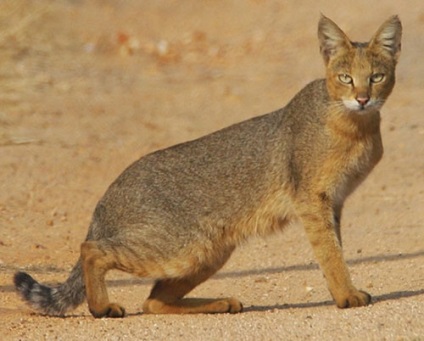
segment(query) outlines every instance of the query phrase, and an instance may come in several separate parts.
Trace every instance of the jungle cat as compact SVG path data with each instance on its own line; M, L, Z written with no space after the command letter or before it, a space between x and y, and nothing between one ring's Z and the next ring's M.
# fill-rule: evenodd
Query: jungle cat
M301 221L336 304L340 308L365 306L371 302L370 294L354 288L342 252L340 221L344 201L370 172L382 157L383 150L380 132L380 109L393 89L395 82L395 69L401 50L401 23L397 16L389 17L367 43L352 42L334 22L322 15L318 28L320 48L326 69L326 77L309 83L282 109L244 121L195 140L148 154L131 165L114 181L96 206L86 239L82 244L80 257L65 283L52 287L40 284L24 272L15 273L14 281L17 291L32 308L43 314L60 316L79 305L87 298L89 310L94 317L123 317L125 313L123 306L109 301L105 280L106 271L117 269L142 277L153 278L157 281L143 305L144 313L165 314L242 312L242 304L235 298L200 299L183 297L222 267L237 246L252 236L264 236L283 229L293 218Z

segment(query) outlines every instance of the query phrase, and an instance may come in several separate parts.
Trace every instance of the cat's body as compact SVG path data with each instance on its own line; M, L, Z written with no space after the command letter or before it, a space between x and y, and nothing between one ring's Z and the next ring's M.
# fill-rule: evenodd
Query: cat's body
M61 315L87 298L91 313L96 317L124 317L124 309L108 300L104 277L109 269L118 269L141 276L158 279L142 309L147 313L195 313L240 312L243 306L235 299L183 299L186 294L221 268L237 245L252 236L265 235L281 229L293 219L301 219L332 294L339 307L361 306L370 303L370 295L354 288L342 255L340 229L341 210L345 199L369 173L381 158L383 151L380 133L380 108L394 86L394 72L400 49L401 25L397 17L392 17L382 25L369 44L351 43L340 29L329 19L322 17L319 28L321 50L327 69L327 78L314 81L301 90L286 107L275 112L239 123L204 137L147 155L125 170L110 187L96 207L86 240L81 247L81 257L66 282L55 288L40 285L25 273L15 274L15 284L24 299L37 310L47 314Z

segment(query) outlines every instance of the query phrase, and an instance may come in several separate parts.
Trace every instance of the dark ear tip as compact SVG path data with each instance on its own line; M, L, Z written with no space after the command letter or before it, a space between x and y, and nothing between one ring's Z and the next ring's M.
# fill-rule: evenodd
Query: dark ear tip
M331 22L331 19L330 19L321 12L320 14L319 25L323 24L327 22Z
M401 21L398 15L396 14L397 15L392 15L388 20L388 22L391 22L392 24L402 26Z

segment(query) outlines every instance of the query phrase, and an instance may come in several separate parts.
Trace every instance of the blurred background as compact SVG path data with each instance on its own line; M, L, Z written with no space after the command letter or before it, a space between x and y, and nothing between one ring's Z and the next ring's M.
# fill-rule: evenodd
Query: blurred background
M424 8L422 0L342 1L318 0L124 0L5 0L0 2L0 309L5 339L67 339L64 330L75 339L132 339L182 339L186 340L249 339L391 340L422 339L424 326L422 321L424 220ZM43 282L63 281L78 257L94 207L108 186L130 163L149 152L198 137L242 120L281 108L307 83L324 75L324 66L318 49L317 26L321 12L335 21L352 40L367 41L384 21L394 14L400 15L404 29L401 56L397 71L397 85L382 111L382 132L385 149L384 158L365 182L347 202L342 221L345 253L355 284L374 294L375 307L345 311L335 309L302 229L288 228L285 234L254 241L237 250L223 270L193 294L202 297L240 296L248 312L237 316L155 317L137 316L120 321L92 321L85 304L70 319L52 319L30 314L14 292L12 277L16 270L24 269ZM118 273L109 284L110 292L132 313L139 314L151 284Z
M373 195L381 201L376 210L392 212L395 216L387 216L387 221L398 226L407 217L410 224L418 224L423 216L413 214L423 202L423 140L424 38L424 8L420 1L353 1L203 0L128 0L124 1L100 0L15 0L0 2L0 248L3 261L25 264L26 260L16 254L15 247L30 251L32 262L44 262L59 253L76 257L94 206L111 181L130 163L146 153L203 135L233 123L280 108L309 81L324 75L323 63L318 49L317 24L321 13L331 18L354 40L367 41L390 15L399 14L404 26L403 49L397 74L398 82L394 92L383 110L383 134L386 150L385 158L361 195ZM65 256L57 261L69 266L70 262ZM48 246L56 239L58 248ZM63 235L69 241L63 244Z

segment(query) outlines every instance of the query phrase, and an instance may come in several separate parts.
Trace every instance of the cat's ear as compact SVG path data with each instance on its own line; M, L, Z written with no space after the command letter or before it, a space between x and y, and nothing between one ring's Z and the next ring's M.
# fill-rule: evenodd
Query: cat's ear
M400 21L397 15L391 17L386 21L380 27L375 34L370 43L370 48L377 48L387 52L397 61L399 57L401 50L401 46L402 26Z
M318 36L320 44L320 51L324 59L325 64L328 64L330 58L339 52L351 48L352 46L350 41L343 31L331 20L323 15L322 14L318 26Z

